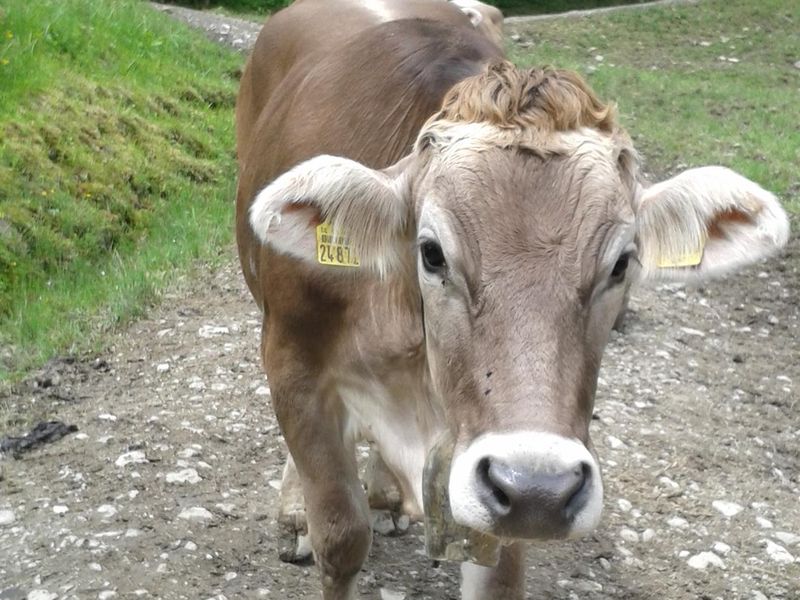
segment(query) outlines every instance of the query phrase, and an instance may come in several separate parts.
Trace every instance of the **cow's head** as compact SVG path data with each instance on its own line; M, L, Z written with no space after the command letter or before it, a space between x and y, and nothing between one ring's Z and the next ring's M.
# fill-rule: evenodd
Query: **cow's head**
M588 432L602 352L630 281L638 276L687 280L722 273L764 257L782 246L788 237L788 219L773 195L725 167L695 168L647 188L638 181L636 157L626 134L616 125L612 109L602 104L575 73L553 70L520 71L503 62L451 89L441 110L424 127L411 156L380 172L346 159L321 155L285 173L259 194L251 209L251 224L262 240L282 252L316 263L313 226L321 217L349 238L360 258L363 270L385 273L403 269L413 273L423 304L428 363L456 447L449 480L452 514L461 524L506 538L555 538L583 534L597 525L602 505L602 478Z

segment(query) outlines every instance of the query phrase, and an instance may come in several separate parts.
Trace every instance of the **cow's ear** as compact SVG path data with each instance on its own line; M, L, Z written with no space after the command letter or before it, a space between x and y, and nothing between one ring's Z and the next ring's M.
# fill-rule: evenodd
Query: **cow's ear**
M406 174L400 163L384 171L376 171L349 159L323 155L300 164L280 176L258 194L250 208L250 224L261 241L277 251L322 266L356 266L384 275L402 263L402 254L409 244L402 243L408 236L409 221L412 214Z
M775 196L748 179L724 167L703 167L688 170L670 179L640 190L636 201L639 253L645 277L687 280L720 275L775 253L787 242L790 230L788 218Z

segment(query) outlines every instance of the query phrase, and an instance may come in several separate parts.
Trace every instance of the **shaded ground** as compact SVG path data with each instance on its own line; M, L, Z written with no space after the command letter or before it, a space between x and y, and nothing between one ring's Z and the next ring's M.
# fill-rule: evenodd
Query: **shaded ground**
M183 282L158 310L112 339L102 356L55 362L11 396L0 399L14 413L78 425L79 432L19 458L0 460L0 598L314 598L319 588L314 569L280 564L274 535L280 470L285 450L269 405L269 393L257 359L259 316L244 287L232 250L230 265L195 282ZM532 597L563 599L800 599L800 376L800 244L796 239L782 258L696 291L667 285L637 292L627 331L610 342L601 375L593 433L605 474L605 514L599 530L586 541L542 545L531 550L527 589ZM395 538L377 536L359 586L365 598L452 599L457 598L457 568L449 564L435 569L422 553L421 528L414 525L406 536Z

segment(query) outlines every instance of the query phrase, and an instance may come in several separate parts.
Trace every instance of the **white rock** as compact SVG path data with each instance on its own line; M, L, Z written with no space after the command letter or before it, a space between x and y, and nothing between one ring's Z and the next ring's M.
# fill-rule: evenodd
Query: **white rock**
M167 483L171 483L184 484L184 483L195 484L200 482L201 478L196 470L192 468L186 468L175 472L170 472L166 474L165 479Z
M726 517L730 518L736 515L742 511L744 507L740 505L733 502L722 500L717 500L712 502L712 507Z
M620 537L627 542L631 542L635 543L639 541L639 536L637 532L627 527L623 527L620 531Z
M266 396L270 394L270 391L268 387L264 385L262 385L255 389L255 395L260 396Z
M115 415L107 413L103 413L97 416L98 419L107 421L114 422L118 419Z
M717 555L711 552L701 552L693 556L688 559L687 564L694 569L703 570L710 566L717 567L721 569L725 568L724 561Z
M114 464L119 467L124 467L129 464L136 464L147 463L148 461L145 455L144 451L137 450L124 453L117 458Z
M713 544L712 548L713 552L721 556L727 556L731 550L731 548L728 544L718 541Z
M230 581L234 579L238 576L236 572L225 572L224 577L225 581Z
M770 599L761 592L757 590L752 592L752 600L768 600Z
M184 546L185 549L192 552L197 550L198 546L193 542L191 541L187 541Z
M773 527L773 523L767 519L762 517L757 516L756 519L757 524L762 528L767 529L772 529Z
M794 556L786 550L786 548L767 539L765 539L760 541L764 546L769 557L775 562L782 564L790 564L794 562Z
M62 505L54 505L52 508L53 512L58 515L62 515L68 512L69 510L68 506Z
M680 490L680 485L676 482L668 477L663 476L659 478L659 483L664 487L671 492L678 491Z
M141 536L143 534L142 530L137 529L133 528L130 528L125 531L124 537L129 538L133 538Z
M103 590L105 591L101 591L98 595L98 600L111 600L109 599L114 598L117 596L117 592L112 590Z
M29 592L26 597L26 600L54 600L58 598L58 594L47 591L49 590L39 589L34 589Z
M382 513L377 513L373 522L373 530L382 535L387 535L395 531L395 527L394 522L389 515Z
M612 449L621 449L626 447L625 443L618 438L609 434L606 438L606 444Z
M777 531L772 535L784 544L791 546L795 545L800 544L800 535L788 532L781 531Z
M90 570L97 572L101 572L103 569L101 565L99 563L95 562L91 562L87 565Z
M630 511L632 507L632 503L626 499L622 498L621 498L617 500L617 504L619 508L622 512L628 512Z
M688 521L681 517L675 516L668 519L667 523L670 527L677 528L684 528L688 526Z
M170 364L168 363L161 363L157 365L156 369L158 373L165 373L169 371L170 369Z
M5 510L0 510L0 526L4 526L9 525L15 522L16 517L13 511L4 509Z
M198 330L198 334L200 337L207 338L223 335L230 333L229 327L209 325L205 325Z
M705 337L705 333L699 330L686 327L680 327L680 329L684 334L699 337Z
M652 541L655 537L656 533L652 528L646 528L642 533L641 537L643 542L648 542Z
M236 505L232 503L218 503L214 506L219 509L224 515L229 516L236 516Z
M380 596L381 600L405 600L406 594L402 592L396 591L386 588L380 588Z
M206 522L213 520L213 513L202 507L191 507L183 510L179 513L178 518L191 521Z
M99 514L103 520L112 520L117 513L117 508L112 505L108 504L104 504L97 508L96 511Z

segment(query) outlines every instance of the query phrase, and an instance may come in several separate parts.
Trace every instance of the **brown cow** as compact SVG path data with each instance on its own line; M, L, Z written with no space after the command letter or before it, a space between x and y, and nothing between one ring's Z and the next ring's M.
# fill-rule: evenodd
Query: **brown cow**
M700 278L727 271L775 252L788 238L788 219L773 195L722 166L692 169L648 188L638 182L636 154L613 114L575 73L558 70L518 70L450 3L413 4L398 0L390 19L347 1L341 11L320 0L303 0L268 20L245 74L237 112L240 170L237 206L237 235L244 276L263 313L262 354L276 413L292 457L285 473L282 510L301 515L303 495L311 540L326 600L354 598L357 575L371 543L369 510L353 453L357 439L373 441L399 484L406 511L421 514L425 460L438 441L452 439L447 489L453 519L462 526L505 541L495 568L463 564L463 598L522 598L524 540L575 537L589 532L599 523L603 482L588 431L601 355L628 282L637 277Z

